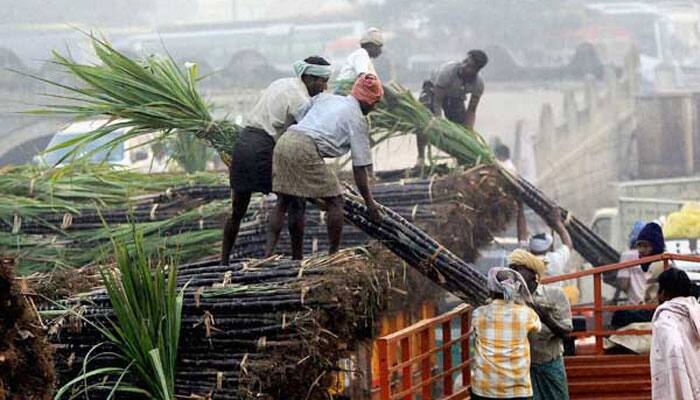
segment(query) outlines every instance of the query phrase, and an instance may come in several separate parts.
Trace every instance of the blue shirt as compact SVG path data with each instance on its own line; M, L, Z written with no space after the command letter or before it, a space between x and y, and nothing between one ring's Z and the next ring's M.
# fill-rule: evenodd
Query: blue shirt
M353 96L344 96L322 93L311 99L311 106L307 113L298 124L293 125L290 129L308 136L314 140L322 157L332 158L339 157L351 152L353 167L372 165L372 160L370 146L368 121L362 113L359 102Z

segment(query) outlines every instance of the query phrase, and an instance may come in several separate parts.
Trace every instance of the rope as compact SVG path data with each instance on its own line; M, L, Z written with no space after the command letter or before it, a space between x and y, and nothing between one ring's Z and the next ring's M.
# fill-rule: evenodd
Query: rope
M62 230L65 230L72 226L73 220L73 215L69 213L65 213L63 216L63 218L61 226L60 226Z

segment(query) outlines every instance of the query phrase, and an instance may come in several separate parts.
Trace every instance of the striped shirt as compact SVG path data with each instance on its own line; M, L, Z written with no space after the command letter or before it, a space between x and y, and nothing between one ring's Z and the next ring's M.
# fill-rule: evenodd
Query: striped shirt
M475 350L474 360L471 365L471 383L472 391L479 396L497 398L530 397L533 393L530 378L530 349L527 335L531 331L539 332L541 328L541 323L536 313L527 306L496 299L488 305L482 306L473 311L472 324L474 330Z

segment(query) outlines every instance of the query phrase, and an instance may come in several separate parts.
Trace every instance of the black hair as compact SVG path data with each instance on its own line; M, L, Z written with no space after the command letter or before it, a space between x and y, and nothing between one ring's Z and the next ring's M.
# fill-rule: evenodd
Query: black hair
M663 292L669 298L693 296L695 293L694 286L692 282L685 271L675 268L670 268L658 275L659 292Z
M468 51L468 56L471 57L474 61L477 67L480 69L487 65L489 60L487 55L484 51L476 49Z
M505 160L510 158L510 149L505 145L501 143L498 143L495 147L494 149L494 153L499 160Z
M320 56L311 56L304 59L304 63L305 62L309 64L326 66L331 65L326 59Z

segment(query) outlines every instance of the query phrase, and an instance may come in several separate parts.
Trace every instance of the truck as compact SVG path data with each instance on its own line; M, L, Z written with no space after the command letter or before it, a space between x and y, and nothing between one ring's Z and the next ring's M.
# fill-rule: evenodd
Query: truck
M636 221L658 221L662 223L668 215L679 210L688 202L700 200L700 176L675 178L646 180L638 180L618 183L614 185L617 192L617 207L600 208L595 211L590 226L592 230L617 250L622 252L628 248L628 235ZM679 254L698 254L697 238L676 238L666 241L667 251ZM700 267L687 265L681 261L675 264L686 270L694 281L700 281Z

